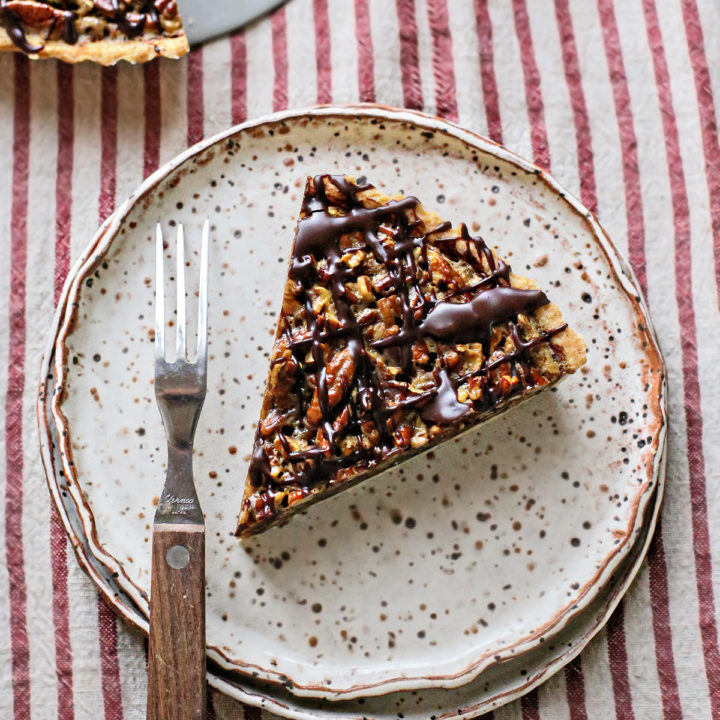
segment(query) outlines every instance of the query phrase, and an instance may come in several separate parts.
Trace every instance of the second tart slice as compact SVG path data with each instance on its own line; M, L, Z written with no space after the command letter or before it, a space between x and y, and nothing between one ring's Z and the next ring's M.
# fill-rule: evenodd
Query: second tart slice
M464 224L456 228L425 209L415 197L388 197L369 185L359 186L345 176L322 175L307 180L264 397L236 533L246 537L287 519L294 512L339 491L500 412L579 368L586 361L583 337L567 327L559 310L531 280L517 275L478 237L471 236Z
M32 57L53 58L72 63L88 60L111 66L122 59L133 63L145 62L157 57L179 58L190 50L175 0L0 0L0 51L20 51Z

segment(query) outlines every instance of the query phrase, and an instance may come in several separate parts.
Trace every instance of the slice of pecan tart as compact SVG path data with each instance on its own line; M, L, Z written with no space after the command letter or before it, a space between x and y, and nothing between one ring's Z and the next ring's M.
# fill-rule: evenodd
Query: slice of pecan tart
M375 474L393 464L477 424L558 381L586 363L584 339L566 325L559 310L531 280L518 275L478 237L471 236L464 224L454 228L411 197L388 197L369 185L359 186L348 177L323 175L308 179L300 213L259 423L236 532L245 537L286 520L291 514Z
M110 66L120 60L132 62L144 62L160 56L178 58L188 52L189 48L175 0L0 0L0 50L22 52L32 57L52 57L68 62L92 61Z

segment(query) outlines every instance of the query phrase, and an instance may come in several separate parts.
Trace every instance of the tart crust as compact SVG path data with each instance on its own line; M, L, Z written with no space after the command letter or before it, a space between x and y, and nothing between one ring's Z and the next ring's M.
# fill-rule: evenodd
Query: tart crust
M42 50L28 56L32 58L54 58L69 63L76 63L84 61L91 61L105 66L113 65L122 60L132 63L143 63L158 57L177 59L189 52L189 45L184 32L175 37L151 36L129 39L107 39L69 44L61 40L43 41L41 34L29 32L26 36L31 43L43 44ZM0 27L0 51L8 51L23 52L14 45L4 29Z

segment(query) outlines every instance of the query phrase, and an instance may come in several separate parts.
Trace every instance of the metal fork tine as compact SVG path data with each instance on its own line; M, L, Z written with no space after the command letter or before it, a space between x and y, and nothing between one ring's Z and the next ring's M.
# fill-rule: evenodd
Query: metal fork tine
M186 318L185 277L184 229L182 224L178 224L177 237L177 268L176 275L177 297L177 329L176 360L186 360Z
M209 222L207 219L203 226L202 237L200 279L199 288L198 321L198 331L197 362L204 369L207 363L207 341L208 319L207 315L208 305L208 260L209 246Z
M161 224L158 222L156 226L156 238L155 261L156 268L155 289L155 352L156 360L160 360L164 359L165 348L164 347L164 327L165 323L164 304L164 249L162 229Z

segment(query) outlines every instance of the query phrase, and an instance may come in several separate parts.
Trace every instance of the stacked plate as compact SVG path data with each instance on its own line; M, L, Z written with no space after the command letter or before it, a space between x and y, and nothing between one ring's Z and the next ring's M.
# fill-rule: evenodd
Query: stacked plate
M208 216L212 224L210 376L206 403L196 441L196 481L207 520L207 636L211 684L233 697L292 718L471 717L509 701L537 685L575 656L604 624L634 576L648 547L662 495L665 439L665 390L662 360L633 275L591 215L540 169L493 143L443 121L407 111L365 106L288 112L253 121L195 146L156 173L108 220L71 271L59 306L44 362L38 408L43 454L49 485L81 564L120 615L147 631L151 520L163 478L164 438L154 399L152 325L153 226L157 221L185 224L190 266L196 261L201 222ZM588 366L574 378L487 424L310 510L287 525L243 542L233 536L299 203L306 176L327 172L365 178L387 192L413 194L454 222L466 221L520 271L535 278L589 344Z

